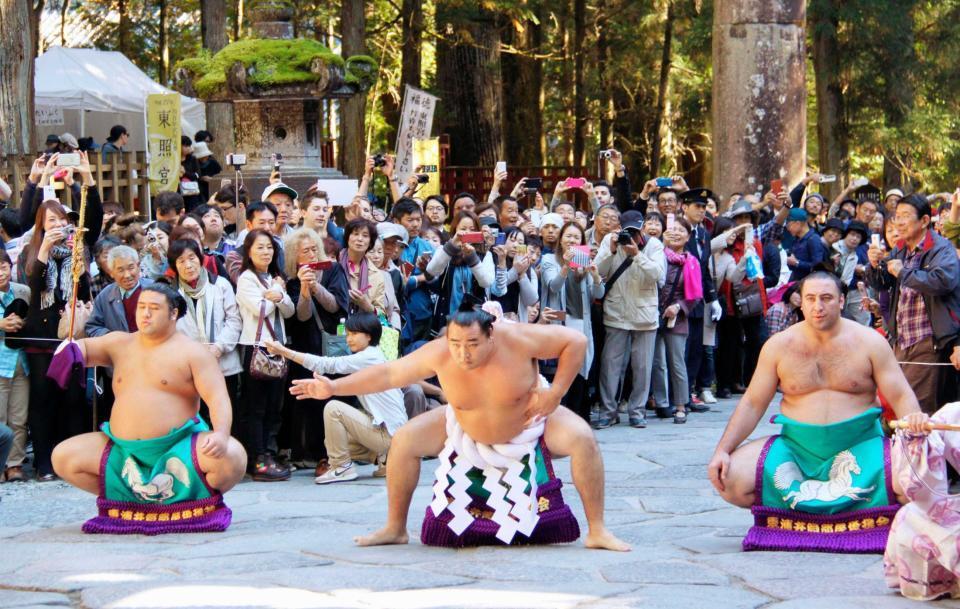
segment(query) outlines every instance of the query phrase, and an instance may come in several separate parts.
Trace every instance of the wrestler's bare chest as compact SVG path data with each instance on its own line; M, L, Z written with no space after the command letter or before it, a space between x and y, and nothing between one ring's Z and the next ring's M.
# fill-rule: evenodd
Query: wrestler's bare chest
M179 395L189 399L196 398L197 394L193 381L193 376L182 345L178 345L178 341L150 348L143 347L136 340L132 340L118 348L114 355L114 390L118 398L136 396L139 391L158 391Z
M873 368L868 352L850 336L839 336L827 344L823 345L799 339L788 342L780 355L777 370L780 386L785 395L799 397L819 391L826 390L854 394L872 394L877 390L873 377Z
M459 410L489 410L503 408L513 409L519 403L526 405L532 390L536 387L538 378L535 361L498 355L484 367L471 370L465 370L459 367L451 360L445 361L437 370L438 378L449 403Z

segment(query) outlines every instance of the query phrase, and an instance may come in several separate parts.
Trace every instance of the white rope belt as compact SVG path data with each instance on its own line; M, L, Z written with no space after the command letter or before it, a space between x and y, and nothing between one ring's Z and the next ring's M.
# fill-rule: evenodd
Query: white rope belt
M530 537L538 521L536 448L545 426L545 420L540 420L530 425L508 443L489 445L476 442L465 433L456 418L453 408L448 405L445 412L447 437L443 450L438 457L440 462L435 474L434 499L430 505L434 515L438 517L446 508L453 516L448 527L460 536L475 519L467 510L472 500L467 491L472 484L467 474L473 467L482 470L484 478L483 488L491 494L486 504L493 509L492 520L500 526L496 537L505 543L510 543L517 531ZM525 455L530 469L529 492L523 493L528 482L522 478ZM453 500L447 501L448 492Z

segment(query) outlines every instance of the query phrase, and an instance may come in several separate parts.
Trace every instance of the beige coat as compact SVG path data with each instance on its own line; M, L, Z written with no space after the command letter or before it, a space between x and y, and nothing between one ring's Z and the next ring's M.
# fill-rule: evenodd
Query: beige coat
M632 263L614 284L612 288L608 287L604 304L604 324L609 327L634 331L657 330L659 322L658 284L665 281L666 263L662 242L654 238L647 238L647 243L633 259ZM606 285L626 257L619 246L616 254L610 253L610 241L618 236L615 232L604 237L594 262Z

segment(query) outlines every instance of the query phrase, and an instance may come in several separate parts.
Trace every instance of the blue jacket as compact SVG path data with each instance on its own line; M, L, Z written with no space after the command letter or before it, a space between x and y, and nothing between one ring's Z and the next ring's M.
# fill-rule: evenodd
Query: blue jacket
M825 255L825 251L819 234L815 231L811 229L802 237L795 240L789 252L792 255L797 259L798 263L793 269L790 276L790 281L797 281L810 274L814 266L823 261Z
M426 284L418 286L417 280L413 277L424 273L419 268L415 268L408 280L405 287L406 301L406 313L411 320L422 320L431 318L433 314L433 306L430 291ZM403 251L401 255L401 260L414 265L420 256L433 253L434 249L431 243L420 237L414 237Z

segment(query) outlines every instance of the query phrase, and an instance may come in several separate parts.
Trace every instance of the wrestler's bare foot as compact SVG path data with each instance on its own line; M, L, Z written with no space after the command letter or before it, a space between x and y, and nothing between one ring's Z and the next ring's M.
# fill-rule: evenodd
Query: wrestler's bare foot
M631 551L630 545L620 540L612 534L609 530L603 528L598 530L589 532L584 541L585 547L593 549L602 549L614 551L625 552Z
M382 529L369 535L355 537L354 542L359 546L397 545L402 544L407 544L409 540L408 532L404 529L398 531L388 527Z

